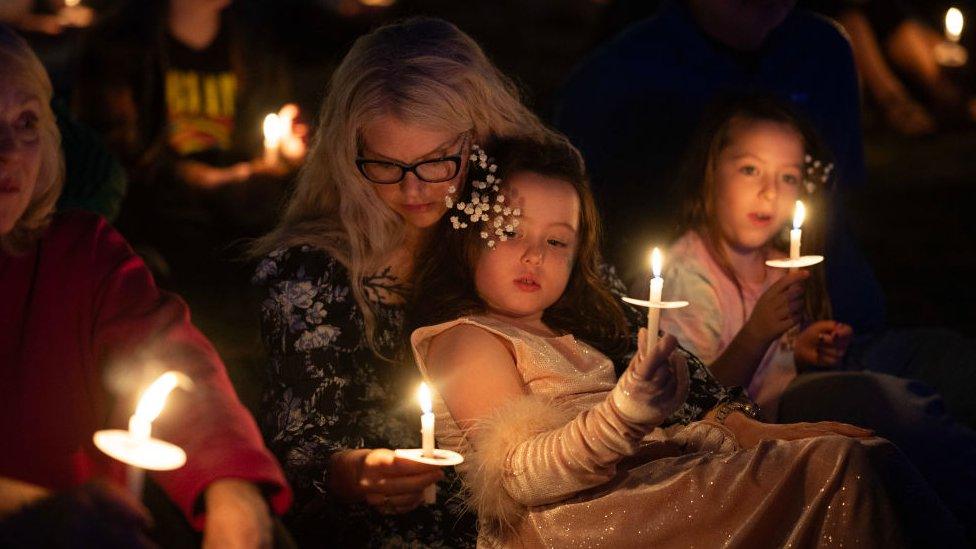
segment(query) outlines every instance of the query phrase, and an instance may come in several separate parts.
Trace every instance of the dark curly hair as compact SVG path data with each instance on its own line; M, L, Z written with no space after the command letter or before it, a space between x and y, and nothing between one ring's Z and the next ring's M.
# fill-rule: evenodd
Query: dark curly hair
M572 184L580 199L580 221L576 257L567 286L561 297L543 313L543 323L557 331L571 334L613 358L626 352L628 329L621 305L610 292L601 276L600 217L590 188L581 154L562 136L541 140L518 138L499 139L484 147L497 166L503 193L506 182L515 174L529 172ZM486 308L475 287L474 267L481 253L490 253L476 228L472 226L465 230L453 230L448 216L444 216L434 230L434 235L415 263L413 297L407 306L407 323L408 333L420 327L448 321L467 315L482 313Z

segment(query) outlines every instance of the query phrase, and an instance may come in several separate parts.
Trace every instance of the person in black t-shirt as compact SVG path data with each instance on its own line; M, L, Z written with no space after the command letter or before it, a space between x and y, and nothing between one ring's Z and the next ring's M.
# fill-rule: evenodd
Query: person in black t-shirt
M203 269L227 244L241 237L257 234L269 226L285 190L281 182L304 157L304 145L282 149L282 161L270 164L263 159L262 120L267 113L277 111L289 100L286 61L272 54L276 45L268 42L268 33L250 30L241 9L227 0L152 0L127 2L93 32L82 56L73 107L81 119L100 131L130 172L131 186L119 220L120 229L138 246L151 247L161 254L157 272L172 272L175 278L221 275L221 268Z

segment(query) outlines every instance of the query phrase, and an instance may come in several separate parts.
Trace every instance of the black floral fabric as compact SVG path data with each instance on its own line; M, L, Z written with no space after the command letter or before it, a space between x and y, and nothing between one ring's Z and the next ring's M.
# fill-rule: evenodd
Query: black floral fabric
M329 457L337 451L360 448L412 448L420 446L420 411L414 394L421 377L410 363L378 357L366 342L364 316L353 296L347 269L327 253L304 246L271 252L258 266L252 281L266 292L261 308L262 336L270 354L260 422L268 446L280 460L295 494L295 504L284 520L301 546L369 547L467 547L476 545L476 519L464 510L460 495L460 482L451 470L440 484L437 503L400 515L385 515L364 504L343 504L328 492ZM376 316L381 355L394 358L407 338L403 332L404 312L402 306L386 304L403 288L387 270L364 279L366 292Z

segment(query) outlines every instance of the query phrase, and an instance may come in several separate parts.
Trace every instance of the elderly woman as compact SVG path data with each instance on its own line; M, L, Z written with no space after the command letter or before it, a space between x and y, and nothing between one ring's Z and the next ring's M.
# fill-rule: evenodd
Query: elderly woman
M193 392L175 394L153 427L153 434L185 448L188 458L184 468L152 476L194 527L204 530L204 542L243 547L265 545L271 538L270 510L280 513L288 507L291 496L277 463L263 445L255 423L237 399L223 365L210 343L190 322L187 307L179 298L158 290L143 262L101 217L81 212L55 213L54 206L60 192L63 168L59 134L49 104L52 86L40 62L21 38L0 26L0 415L0 438L5 444L0 456L0 517L8 517L95 477L119 478L124 469L93 448L92 433L105 427L124 427L139 389L162 369L180 370L196 382Z

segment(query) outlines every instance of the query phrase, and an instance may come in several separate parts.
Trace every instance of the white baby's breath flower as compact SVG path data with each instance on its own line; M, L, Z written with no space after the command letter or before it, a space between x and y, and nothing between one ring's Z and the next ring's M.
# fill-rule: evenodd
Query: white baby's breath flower
M521 211L520 208L514 208L512 212L512 215L516 216L520 216L521 215Z
M496 243L492 240L490 240L487 243L487 245L489 248L493 248L495 244Z

